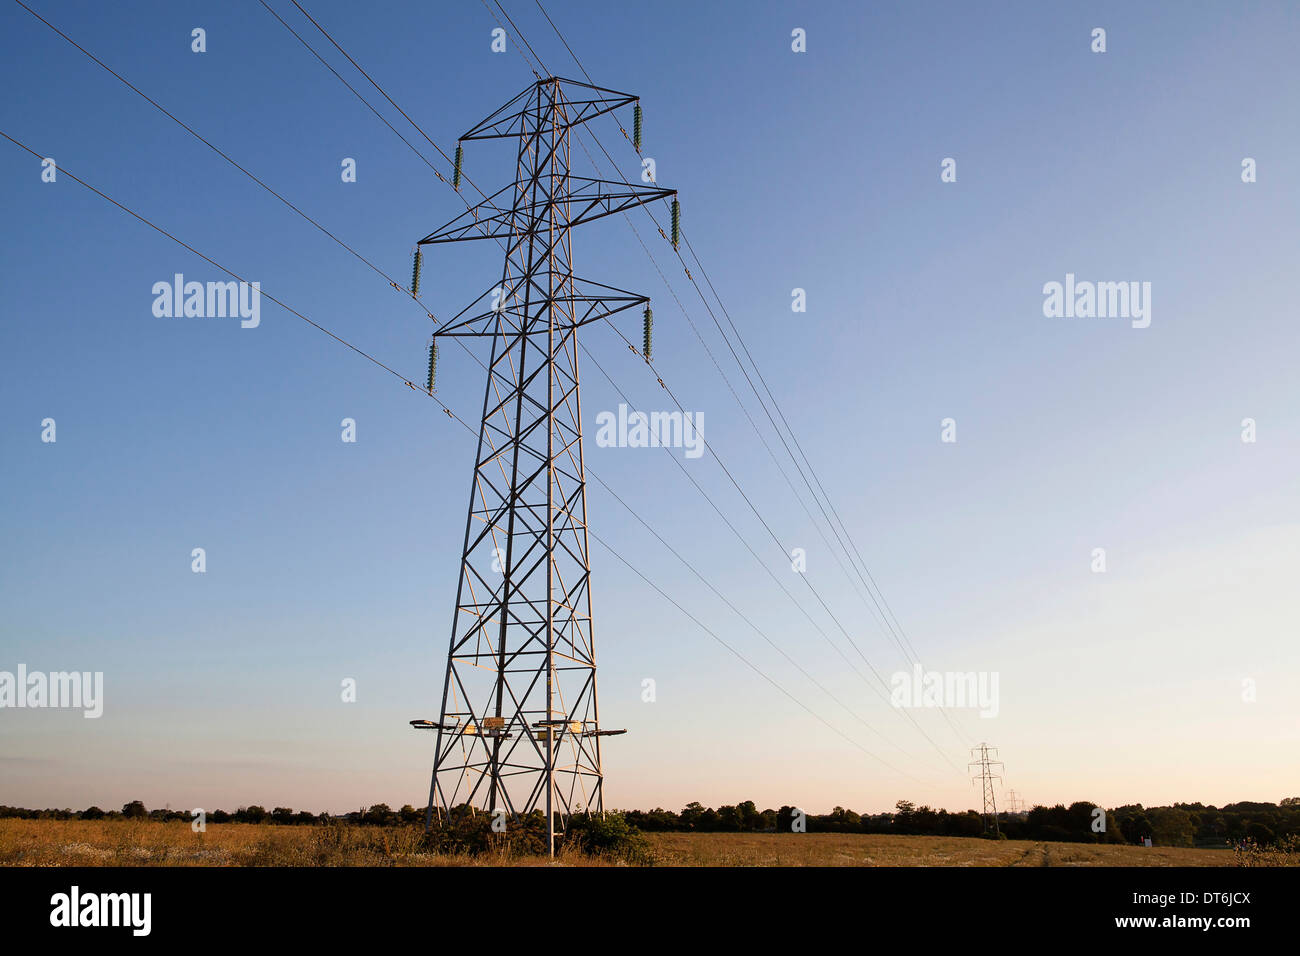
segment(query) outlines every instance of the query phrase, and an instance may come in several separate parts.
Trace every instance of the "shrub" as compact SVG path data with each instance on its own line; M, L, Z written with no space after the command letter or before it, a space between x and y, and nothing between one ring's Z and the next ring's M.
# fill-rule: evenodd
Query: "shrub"
M1249 837L1234 845L1234 864L1239 867L1276 866L1300 866L1300 836L1292 834L1281 838L1275 843L1262 845Z
M535 812L521 819L505 818L505 830L498 832L492 828L493 814L464 805L453 808L441 817L425 835L423 844L427 850L440 853L463 853L474 855L493 852L509 856L547 853L545 822L543 813Z
M509 857L546 855L548 849L545 816L538 810L520 819L506 818L504 830L493 830L493 814L460 805L444 815L424 836L424 849L438 853L479 855L491 853ZM607 812L602 815L583 814L571 816L566 832L557 841L557 849L565 853L577 853L614 859L636 864L654 863L649 843L642 833L617 812Z
M570 819L564 846L590 854L610 857L634 864L648 865L654 862L649 843L643 834L635 827L629 824L620 812L607 812L598 815L586 814L574 816Z

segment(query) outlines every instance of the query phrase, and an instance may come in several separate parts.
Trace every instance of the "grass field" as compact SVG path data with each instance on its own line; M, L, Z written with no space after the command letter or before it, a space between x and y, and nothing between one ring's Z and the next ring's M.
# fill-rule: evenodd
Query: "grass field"
M704 834L668 833L650 835L658 863L666 865L713 866L1204 866L1233 866L1233 853L1226 849L1145 848L1121 845L1100 845L1022 841L1001 841L956 837L900 836L869 834Z
M340 866L373 865L419 866L548 865L546 858L472 857L424 852L419 827L283 826L229 823L209 824L205 833L193 833L188 823L120 820L83 821L0 819L0 866ZM1229 850L984 840L971 838L845 834L648 833L656 864L690 866L1233 866L1234 856ZM559 865L611 865L606 861L572 853L558 856Z

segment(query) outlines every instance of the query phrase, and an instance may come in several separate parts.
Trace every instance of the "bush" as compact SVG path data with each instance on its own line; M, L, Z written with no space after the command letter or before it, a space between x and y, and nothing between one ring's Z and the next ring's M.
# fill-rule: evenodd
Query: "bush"
M424 849L440 853L479 855L491 853L511 857L547 854L546 816L538 810L520 819L506 818L504 831L493 830L493 814L462 805L452 809L425 834ZM557 849L565 853L579 853L610 858L636 864L653 864L649 842L637 828L629 824L621 813L607 812L602 815L583 814L571 817L566 832L557 841Z
M1275 834L1270 828L1260 823L1252 823L1247 827L1246 834L1247 838L1256 843L1263 845L1273 844L1275 841Z
M1239 867L1272 866L1300 866L1300 836L1289 835L1272 844L1261 844L1252 839L1248 838L1234 845L1234 864Z
M238 808L232 818L237 822L244 823L261 824L266 822L270 819L270 815L263 807L256 805Z
M607 856L637 865L648 865L654 862L649 843L643 834L635 827L629 824L620 812L606 812L599 815L586 814L570 818L564 846L594 855Z
M504 831L494 831L492 826L493 814L463 805L451 809L426 832L423 843L427 850L440 853L461 853L476 855L493 852L509 856L547 853L547 846L544 815L540 812L535 812L521 819L506 818Z

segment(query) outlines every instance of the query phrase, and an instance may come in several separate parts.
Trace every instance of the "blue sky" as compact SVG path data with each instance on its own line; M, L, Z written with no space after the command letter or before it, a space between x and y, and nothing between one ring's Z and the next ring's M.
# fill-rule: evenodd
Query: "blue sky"
M1297 418L1294 315L1299 11L1287 4L1006 4L980 11L955 4L655 4L648 8L551 1L545 5L597 83L640 95L660 184L679 189L686 233L926 667L1001 674L999 717L914 715L939 751L843 665L660 450L587 447L588 464L791 655L880 732L873 735L780 659L592 481L589 515L601 536L797 698L908 775L880 766L778 693L596 545L592 565L603 723L630 730L605 748L608 802L619 807L738 802L881 810L904 798L957 808L978 799L960 768L976 740L1000 746L1010 785L1031 802L1221 802L1291 796L1297 738ZM256 330L226 319L154 317L154 282L226 277L64 176L44 184L38 160L4 141L0 461L0 670L103 670L105 714L0 710L0 802L24 805L287 806L327 809L424 801L431 753L406 720L437 715L474 441L430 402L268 301ZM464 209L447 187L257 3L31 3L36 10L401 282L413 242ZM421 310L16 5L0 7L3 130L416 381L430 325ZM574 242L578 273L653 297L657 366L786 545L808 549L809 577L881 673L904 667L784 483L687 321L693 321L752 415L768 426L703 303L644 214L633 217L672 291L620 216L586 227ZM369 5L313 0L308 8L442 148L534 79L514 50L490 52L493 18L480 2ZM1043 317L1043 286L1065 278L1152 283L1152 323ZM474 243L428 255L423 296L441 318L456 313L500 275L499 250ZM858 661L709 455L684 463L832 638ZM669 408L655 380L608 327L591 326L584 341L639 408ZM438 395L470 421L481 405L482 369L456 347L443 348ZM581 76L534 4L504 5L551 73ZM507 146L469 143L465 168L485 189L513 175ZM382 102L286 1L271 4L376 104ZM621 400L597 370L584 366L585 425ZM639 161L610 120L593 128L630 179ZM447 174L448 166L390 109L385 112ZM192 548L207 550L207 573L190 573ZM340 702L341 679L357 680L357 703ZM207 53L190 52L192 28L207 30ZM1092 28L1107 29L1107 52L1090 52ZM957 159L957 182L940 182L942 158ZM1258 182L1241 182L1242 158L1257 160ZM57 443L40 442L42 419L56 419ZM342 158L357 160L357 182L340 181ZM807 53L790 51L793 28L807 30ZM794 287L807 290L808 312L790 311ZM940 420L952 417L958 441L940 442ZM339 441L346 417L357 421L357 443ZM1096 547L1106 548L1107 573L1090 571ZM1258 441L1241 442L1245 417L1257 421ZM656 680L657 702L641 702L643 679Z

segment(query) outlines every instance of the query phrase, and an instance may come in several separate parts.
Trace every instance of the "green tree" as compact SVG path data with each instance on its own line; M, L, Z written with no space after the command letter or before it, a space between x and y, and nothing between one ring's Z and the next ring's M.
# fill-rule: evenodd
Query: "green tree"
M692 830L698 829L706 809L698 802L693 801L686 806L680 813L680 820L685 829Z
M1276 838L1274 831L1267 826L1261 823L1253 822L1246 829L1246 836L1261 845L1268 845L1274 843Z
M717 814L718 820L718 827L723 830L729 832L735 832L741 830L742 817L738 807L727 805L718 808Z
M1151 824L1153 843L1165 846L1192 846L1194 841L1195 827L1190 815L1184 810L1165 807L1148 809L1147 816Z
M901 800L896 803L896 811L893 817L893 825L895 832L906 833L912 832L915 825L915 806L911 801Z
M262 807L257 805L254 805L238 809L235 814L235 820L239 822L257 824L261 824L266 822L269 816L268 812Z
M129 819L136 819L145 817L148 811L142 801L136 800L124 805L122 811L123 816Z
M939 832L939 817L937 812L926 804L914 811L913 824L917 831L923 834L933 834Z

